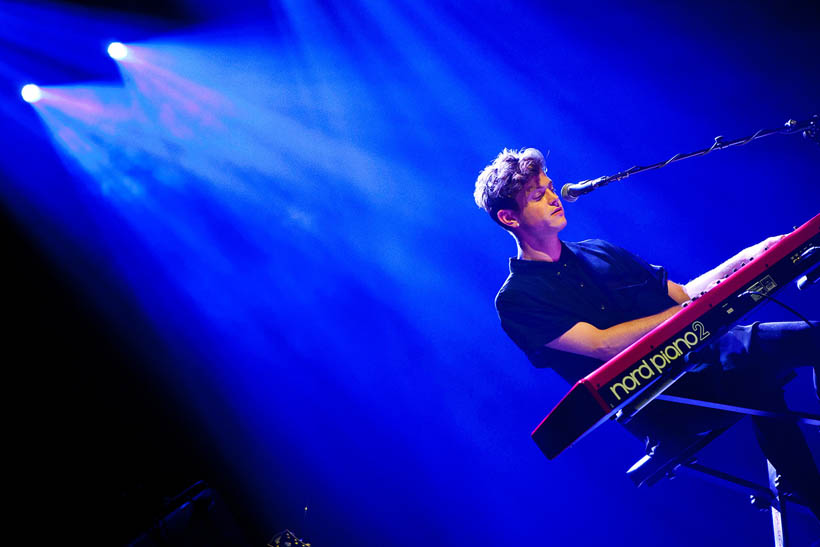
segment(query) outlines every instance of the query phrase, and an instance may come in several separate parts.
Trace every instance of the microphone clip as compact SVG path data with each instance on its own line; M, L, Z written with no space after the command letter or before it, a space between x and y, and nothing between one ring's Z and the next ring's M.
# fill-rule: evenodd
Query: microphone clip
M598 178L579 182L574 184L565 184L561 190L561 196L564 201L572 203L576 201L581 196L589 193L601 186L603 186L614 180L618 180L618 178L610 176L603 176Z

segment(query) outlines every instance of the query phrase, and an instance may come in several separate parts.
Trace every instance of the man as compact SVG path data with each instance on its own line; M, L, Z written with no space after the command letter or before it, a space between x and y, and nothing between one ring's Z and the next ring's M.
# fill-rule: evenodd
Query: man
M504 330L536 367L551 367L572 385L680 310L681 306L778 240L774 237L743 251L725 263L683 286L667 279L665 270L605 241L562 242L558 235L568 223L557 192L546 172L544 157L538 150L530 148L520 151L504 150L477 178L474 197L477 204L516 239L518 256L510 259L510 274L496 297L496 307ZM820 329L803 323L758 323L731 329L725 336L685 356L691 370L670 389L676 394L774 410L786 410L781 386L794 367L814 364L816 385L818 363L811 363L808 356L820 354ZM762 449L788 485L808 501L813 512L820 520L820 474L797 424L754 417L755 432ZM628 426L632 432L646 438L648 448L714 427L718 414L655 401Z

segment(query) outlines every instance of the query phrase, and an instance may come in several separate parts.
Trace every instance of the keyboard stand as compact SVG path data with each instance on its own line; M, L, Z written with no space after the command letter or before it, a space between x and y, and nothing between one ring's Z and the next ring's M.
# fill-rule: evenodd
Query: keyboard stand
M729 411L736 414L737 418L734 422L703 434L693 436L683 447L673 451L665 450L662 443L655 447L628 470L627 474L637 486L650 486L667 477L672 478L683 473L695 475L749 494L753 506L771 512L775 547L788 547L786 519L786 501L805 506L805 501L782 488L777 472L771 463L767 461L768 477L768 485L763 485L708 467L697 462L696 455L699 451L727 430L745 415L766 416L781 419L788 419L820 427L820 416L811 414L795 412L784 413L768 411L693 399L661 395L657 399L672 402Z

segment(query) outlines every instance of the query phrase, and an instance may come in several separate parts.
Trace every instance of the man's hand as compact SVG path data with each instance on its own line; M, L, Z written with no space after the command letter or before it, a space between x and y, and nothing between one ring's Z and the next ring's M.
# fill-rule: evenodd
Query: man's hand
M744 250L740 254L743 258L743 264L748 263L750 259L755 258L761 254L771 246L785 237L785 235L781 235L779 236L775 236L768 238L757 244Z
M781 235L768 238L755 245L745 249L733 257L716 268L687 283L685 287L685 291L690 297L695 298L711 289L732 273L746 265L752 259L757 257L772 245L785 237L785 235Z

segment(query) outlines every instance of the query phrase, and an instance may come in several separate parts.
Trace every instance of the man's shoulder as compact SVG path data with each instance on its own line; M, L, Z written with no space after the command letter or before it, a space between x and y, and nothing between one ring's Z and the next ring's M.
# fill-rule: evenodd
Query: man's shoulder
M521 291L519 287L520 281L519 283L520 276L517 276L511 272L499 289L495 297L495 304L497 309L500 302L507 301L515 298Z
M500 309L505 306L518 308L522 306L541 305L552 298L561 287L551 275L543 272L533 272L519 273L511 272L498 291L494 300L496 309Z
M499 289L494 299L496 309L498 309L506 304L514 305L517 303L525 302L533 298L534 294L537 292L537 288L540 284L537 278L531 275L519 274L511 272Z

